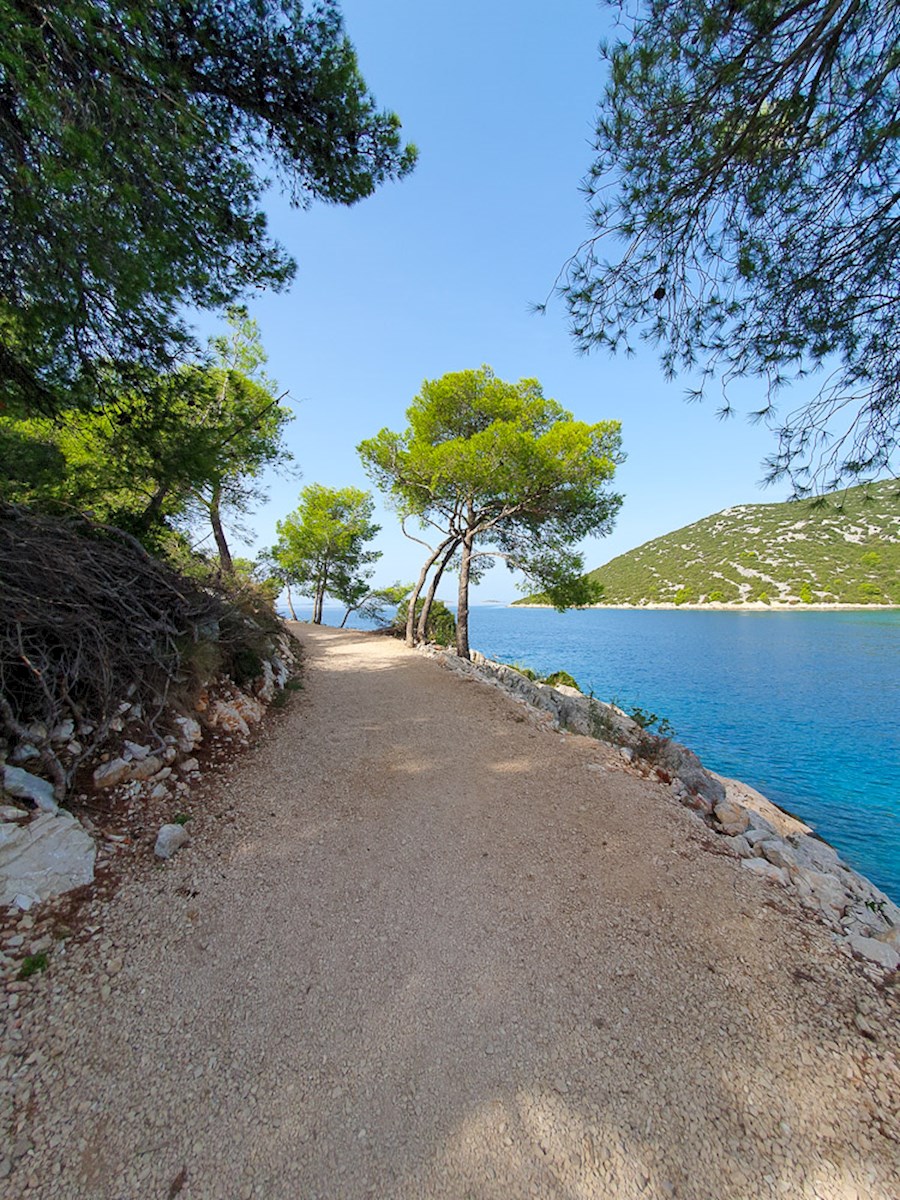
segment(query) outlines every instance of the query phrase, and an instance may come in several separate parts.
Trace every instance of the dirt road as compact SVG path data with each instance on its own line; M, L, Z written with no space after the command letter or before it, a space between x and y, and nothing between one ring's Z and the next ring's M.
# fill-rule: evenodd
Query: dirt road
M10 1195L117 1200L357 1200L460 1200L809 1197L824 1200L888 1200L900 1194L895 993L878 991L780 891L714 851L716 840L659 785L636 778L598 743L553 732L487 685L468 682L389 639L299 626L306 652L305 687L269 735L220 782L210 818L196 818L193 842L169 864L148 866L111 901L97 937L57 958L22 1007L9 1170ZM855 1021L861 1008L881 1032L864 1038Z

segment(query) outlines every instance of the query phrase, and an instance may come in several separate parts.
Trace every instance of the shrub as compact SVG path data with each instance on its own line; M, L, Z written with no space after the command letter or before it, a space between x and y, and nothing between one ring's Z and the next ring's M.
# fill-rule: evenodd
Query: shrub
M675 731L667 717L661 717L654 713L636 706L627 711L627 715L644 731L650 730L653 726L657 726L657 735L664 740L674 736Z
M505 664L510 668L529 680L533 682L540 682L539 678L536 672L532 669L519 662Z
M544 678L543 682L550 686L557 686L561 685L570 687L580 692L582 690L572 676L567 672L563 670L559 670Z
M24 958L18 976L19 980L23 980L27 979L33 975L45 971L48 966L48 956L44 953L37 953L39 954L29 955Z
M445 646L454 645L456 637L456 621L454 615L441 600L435 600L430 609L426 632L426 640ZM404 600L398 607L392 628L400 637L405 633L408 611L408 600ZM415 612L417 620L420 615L424 604L424 597L416 601Z

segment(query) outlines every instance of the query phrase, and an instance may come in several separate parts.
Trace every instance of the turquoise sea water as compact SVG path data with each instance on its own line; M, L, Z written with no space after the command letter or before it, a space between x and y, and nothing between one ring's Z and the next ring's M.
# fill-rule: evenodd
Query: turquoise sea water
M474 608L470 620L470 643L491 658L523 662L542 674L567 669L584 690L625 707L638 706L669 718L678 739L697 752L706 765L723 774L742 779L808 822L854 866L900 903L900 612L728 612L593 610L560 614L540 609Z
M572 674L584 690L628 708L636 705L668 718L679 740L692 748L711 769L745 781L808 822L854 866L900 903L900 612L728 612L588 610L559 614L549 610L484 606L473 608L470 617L470 644L491 658L528 665L543 675L562 668ZM325 620L338 624L341 615L326 613Z

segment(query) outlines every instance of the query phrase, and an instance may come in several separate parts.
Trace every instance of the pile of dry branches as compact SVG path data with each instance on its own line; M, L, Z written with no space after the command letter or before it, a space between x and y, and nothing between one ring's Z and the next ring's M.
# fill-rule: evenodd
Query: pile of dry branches
M78 764L96 752L106 739L125 699L140 716L148 732L161 738L160 722L174 683L185 682L184 663L200 639L215 639L227 607L222 596L179 575L153 557L129 534L76 517L65 519L43 516L15 506L0 505L0 727L8 745L27 742L38 748L44 770L62 799ZM73 721L74 733L61 739L58 732L62 722ZM74 737L76 748L61 755L59 742Z

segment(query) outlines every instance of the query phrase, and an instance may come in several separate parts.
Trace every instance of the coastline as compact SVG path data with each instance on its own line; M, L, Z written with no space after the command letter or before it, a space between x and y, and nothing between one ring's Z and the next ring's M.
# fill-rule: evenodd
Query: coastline
M670 611L771 612L786 612L879 611L900 611L900 605L876 604L847 604L843 603L821 604L814 603L746 602L736 602L732 603L715 601L701 604L665 602L598 604L577 607L577 611L602 610ZM553 609L553 605L517 601L507 604L507 608L538 609Z
M900 907L867 877L846 864L837 850L804 821L740 779L726 777L704 767L693 751L669 739L649 737L622 711L564 685L553 686L529 679L513 668L473 651L472 661L460 660L453 652L429 645L418 648L452 671L496 689L537 714L563 735L585 736L622 756L618 768L662 785L674 800L716 836L723 854L733 858L750 873L794 895L802 911L826 927L840 948L861 962L875 980L900 970Z
M661 780L635 770L618 749L553 727L552 720L389 639L344 629L291 626L304 645L304 685L247 754L212 772L191 804L191 844L168 862L153 862L146 830L137 830L135 870L115 895L90 898L83 937L63 905L49 968L10 985L0 1048L12 1067L0 1081L0 1102L10 1117L8 1139L0 1135L0 1173L12 1195L112 1197L221 1194L283 1200L336 1194L523 1200L527 1196L792 1197L798 1200L894 1200L900 1185L896 981L857 961L765 866L743 868L722 831L705 827ZM55 931L25 913L14 936L30 947ZM98 1126L97 1112L122 1116Z

